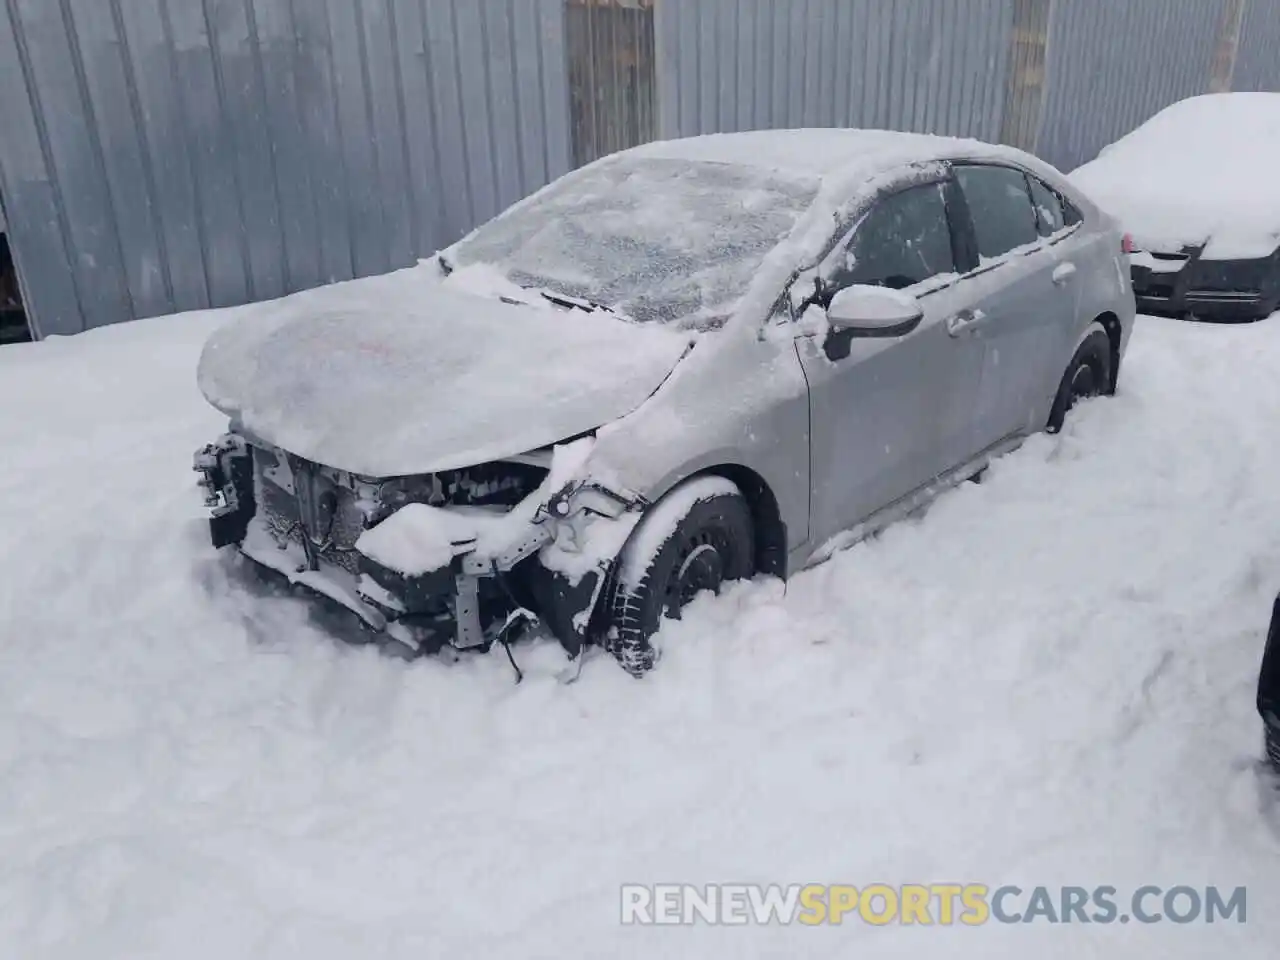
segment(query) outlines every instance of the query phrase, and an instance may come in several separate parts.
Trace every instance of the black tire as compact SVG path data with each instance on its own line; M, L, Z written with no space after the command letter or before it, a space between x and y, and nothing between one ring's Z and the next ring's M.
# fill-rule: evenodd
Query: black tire
M1115 380L1112 365L1112 345L1106 330L1097 322L1090 326L1067 367L1057 391L1046 428L1049 433L1055 433L1060 430L1070 409L1081 399L1112 394L1115 388Z
M1266 758L1272 768L1280 775L1280 595L1273 603L1259 675L1256 700L1257 710L1263 721Z
M699 592L708 589L718 592L725 582L753 577L755 570L755 537L749 506L739 490L724 478L709 475L684 483L652 508L632 534L619 558L607 600L604 645L626 671L638 677L653 669L658 653L650 642L665 617L679 619L682 608ZM669 534L655 543L655 533L670 529Z

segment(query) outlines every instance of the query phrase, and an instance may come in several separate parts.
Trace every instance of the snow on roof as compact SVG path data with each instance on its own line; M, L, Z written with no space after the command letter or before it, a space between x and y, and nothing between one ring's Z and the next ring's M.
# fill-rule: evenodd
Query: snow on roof
M653 142L627 151L628 155L738 164L809 176L828 177L873 174L914 162L925 162L960 157L1027 160L1027 155L1012 148L988 144L977 140L893 131L832 128L808 128L712 134L680 139Z
M1273 171L1280 165L1280 93L1231 93L1196 96L1173 104L1100 153L1099 158L1071 173L1070 180L1121 221L1140 247L1166 253L1208 242L1203 255L1212 259L1265 257L1280 243L1280 180Z

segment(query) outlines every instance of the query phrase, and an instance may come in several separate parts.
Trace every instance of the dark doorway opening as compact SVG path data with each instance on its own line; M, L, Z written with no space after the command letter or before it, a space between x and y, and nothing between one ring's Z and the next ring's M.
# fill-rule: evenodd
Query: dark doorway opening
M31 337L7 234L0 230L0 344L29 341Z

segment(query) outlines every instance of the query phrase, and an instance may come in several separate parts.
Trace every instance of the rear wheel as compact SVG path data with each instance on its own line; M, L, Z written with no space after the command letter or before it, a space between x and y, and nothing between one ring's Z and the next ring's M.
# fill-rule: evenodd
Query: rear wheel
M650 510L632 534L620 556L608 602L605 646L628 672L638 677L653 668L659 654L651 642L664 617L679 619L683 608L697 595L707 589L717 593L725 582L749 578L755 573L753 527L749 506L738 488L724 477L699 477L677 488Z
M1114 390L1111 341L1106 331L1100 323L1092 323L1086 332L1064 374L1056 394L1046 429L1053 434L1060 430L1070 409L1082 399L1111 394Z

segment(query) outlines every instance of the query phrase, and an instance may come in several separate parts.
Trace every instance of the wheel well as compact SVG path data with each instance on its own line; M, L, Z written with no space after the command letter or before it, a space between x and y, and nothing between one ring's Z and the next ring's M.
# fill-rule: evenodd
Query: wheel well
M754 471L741 465L725 464L701 471L701 475L718 475L730 480L741 490L750 508L756 540L756 569L760 572L780 577L786 577L787 555L786 530L775 495L765 480Z
M1118 379L1122 333L1122 329L1118 317L1110 312L1106 312L1095 318L1096 322L1100 323L1107 333L1111 347L1111 382L1108 386L1108 392L1114 392Z

